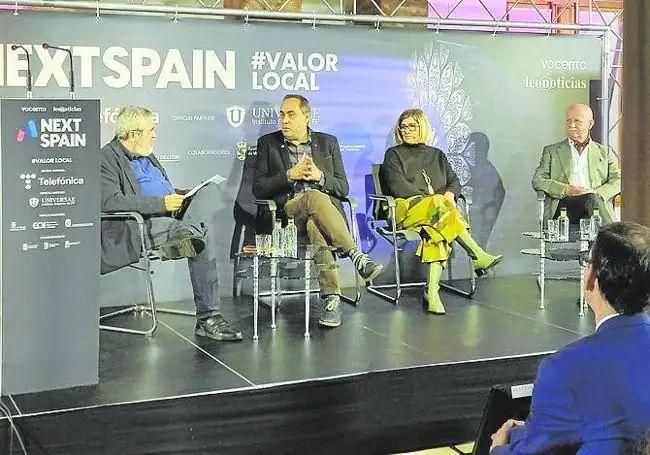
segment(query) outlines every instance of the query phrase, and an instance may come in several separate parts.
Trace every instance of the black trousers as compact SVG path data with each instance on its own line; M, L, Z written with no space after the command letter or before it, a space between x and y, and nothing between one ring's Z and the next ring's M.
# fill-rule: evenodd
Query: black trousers
M562 208L566 208L569 219L571 224L579 224L579 220L585 218L590 218L597 207L604 224L613 222L606 207L609 202L604 201L600 195L594 193L582 194L584 195L566 197L560 200L556 211L553 217L554 219L558 217Z

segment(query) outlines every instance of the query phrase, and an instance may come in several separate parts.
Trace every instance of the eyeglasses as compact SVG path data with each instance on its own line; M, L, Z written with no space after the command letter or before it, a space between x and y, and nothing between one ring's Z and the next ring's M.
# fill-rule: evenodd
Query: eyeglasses
M399 130L403 132L409 131L407 132L413 132L417 131L420 127L420 125L416 123L412 123L414 124L403 124L399 126Z

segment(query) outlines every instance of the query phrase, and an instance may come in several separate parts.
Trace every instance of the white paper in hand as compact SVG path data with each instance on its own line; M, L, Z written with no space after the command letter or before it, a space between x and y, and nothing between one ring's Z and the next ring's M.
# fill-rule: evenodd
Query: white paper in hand
M218 174L215 174L215 175L199 184L192 188L189 192L184 195L184 199L191 197L199 190L209 183L213 183L218 184L225 181L226 179Z

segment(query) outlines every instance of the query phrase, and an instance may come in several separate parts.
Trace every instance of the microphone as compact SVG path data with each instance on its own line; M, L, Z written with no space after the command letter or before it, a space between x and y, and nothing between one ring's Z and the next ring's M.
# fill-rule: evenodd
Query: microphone
M69 49L52 45L48 43L43 43L42 46L45 49L50 49L61 50L67 53L69 57L70 65L69 71L70 87L70 99L74 99L75 89L74 73L73 64L73 60L72 51Z
M11 45L11 50L14 51L20 49L25 52L27 63L27 98L32 100L32 76L31 69L30 54L24 46L16 44Z

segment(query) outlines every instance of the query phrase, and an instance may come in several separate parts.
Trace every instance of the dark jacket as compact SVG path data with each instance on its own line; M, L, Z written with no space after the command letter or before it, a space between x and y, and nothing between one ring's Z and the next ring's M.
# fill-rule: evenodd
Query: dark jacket
M284 143L284 138L281 130L259 137L257 144L257 156L255 178L252 191L257 199L273 199L278 205L280 215L284 217L282 208L292 194L293 183L288 182L286 174L291 165L289 154ZM335 136L323 133L311 131L312 147L312 158L316 166L324 173L325 181L322 191L329 195L334 205L343 213L341 202L336 198L344 198L348 196L349 188L338 142ZM264 232L268 230L268 217L265 209L261 208L258 212L258 232Z
M163 197L142 196L135 172L132 170L126 150L116 137L102 149L101 174L101 212L130 211L136 211L145 217L156 215L166 215ZM101 274L107 273L138 261L140 256L140 242L136 222L127 222L112 220L103 220L101 226ZM150 155L149 159L168 178L163 168L154 156Z
M448 191L452 192L457 198L461 193L461 186L457 176L443 152L439 149L422 144L415 145L401 144L390 148L386 151L384 160L380 169L380 178L383 193L398 198L407 198L412 196L428 194L427 182L422 172L424 170L431 180L431 186L435 193L443 194Z

